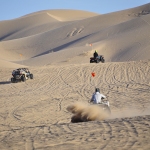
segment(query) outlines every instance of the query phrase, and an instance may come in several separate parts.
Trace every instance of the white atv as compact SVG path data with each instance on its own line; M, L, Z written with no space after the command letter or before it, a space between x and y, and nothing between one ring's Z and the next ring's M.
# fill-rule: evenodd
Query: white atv
M17 68L19 69L13 70L12 74L13 78L12 76L11 81L13 83L17 83L19 81L23 81L24 82L28 79L33 79L33 74L31 74L28 68Z

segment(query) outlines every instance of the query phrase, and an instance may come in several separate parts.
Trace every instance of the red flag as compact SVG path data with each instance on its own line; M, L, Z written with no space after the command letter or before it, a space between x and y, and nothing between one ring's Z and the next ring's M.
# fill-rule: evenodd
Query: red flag
M91 73L92 77L95 77L96 74L93 72Z

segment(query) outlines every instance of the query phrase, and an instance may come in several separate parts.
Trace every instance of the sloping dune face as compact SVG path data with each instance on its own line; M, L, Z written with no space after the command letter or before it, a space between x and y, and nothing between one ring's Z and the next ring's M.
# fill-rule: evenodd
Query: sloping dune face
M27 15L23 17L17 19L6 21L0 21L0 50L3 54L0 58L10 61L20 61L20 58L18 54L22 54L25 65L43 65L47 64L65 62L69 59L69 63L74 62L74 57L81 58L77 56L83 55L83 52L86 53L85 58L82 62L89 62L89 58L95 49L97 49L99 53L104 55L107 61L131 61L148 59L150 54L149 48L150 32L146 32L150 30L149 22L150 24L150 3L139 7L126 10L103 15L99 15L92 13L79 11L63 10L56 11L56 10L43 11ZM72 16L72 20L70 20L70 16ZM88 46L92 43L92 47ZM58 58L54 60L55 56ZM75 61L76 63L81 61ZM36 63L40 61L41 63ZM44 60L41 62L40 60ZM58 53L51 53L56 52Z

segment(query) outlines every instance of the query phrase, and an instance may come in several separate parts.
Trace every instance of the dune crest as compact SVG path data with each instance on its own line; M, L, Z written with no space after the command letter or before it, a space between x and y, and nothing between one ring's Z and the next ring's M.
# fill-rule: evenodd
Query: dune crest
M49 13L46 14L49 15L49 16L54 18L55 19L59 21L62 21L62 19L55 16Z

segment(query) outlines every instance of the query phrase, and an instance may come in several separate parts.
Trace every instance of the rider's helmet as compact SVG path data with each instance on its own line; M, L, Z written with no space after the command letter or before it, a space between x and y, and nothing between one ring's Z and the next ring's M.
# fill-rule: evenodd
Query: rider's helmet
M96 87L95 92L99 92L100 94L100 90L101 89L97 88Z

